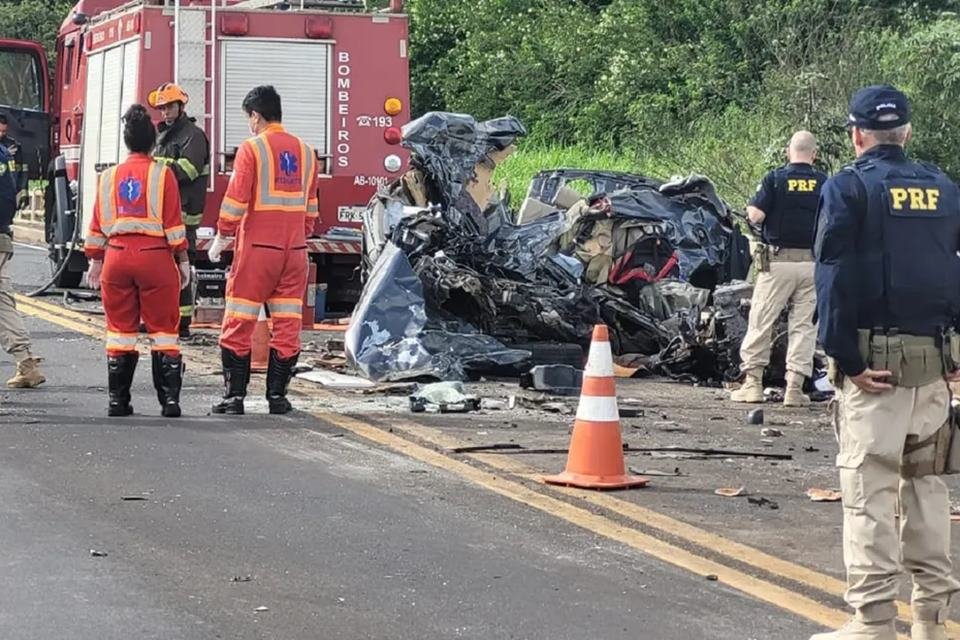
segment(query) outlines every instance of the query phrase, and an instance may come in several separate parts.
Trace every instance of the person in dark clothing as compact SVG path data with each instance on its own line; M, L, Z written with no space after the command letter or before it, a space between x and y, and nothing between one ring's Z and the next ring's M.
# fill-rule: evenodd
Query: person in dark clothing
M955 330L960 312L960 188L936 166L914 160L904 151L912 136L911 105L907 95L891 85L871 85L851 97L848 113L849 137L857 159L824 184L820 196L815 247L820 341L829 360L830 376L837 393L834 420L839 449L836 462L843 499L843 551L848 587L844 598L856 614L841 630L813 635L810 640L897 640L901 574L912 578L912 640L948 640L946 624L953 596L960 591L960 581L953 575L949 490L941 475L952 471L946 444L952 435L950 382L960 382L960 361L953 356L960 347Z
M210 148L206 134L184 110L189 98L182 88L172 83L165 83L149 95L149 105L161 111L163 120L158 127L158 136L153 155L155 161L168 165L174 172L180 192L183 222L187 230L190 264L194 264L196 257L196 232L202 220L209 177ZM193 281L181 293L180 309L181 317L179 332L181 337L188 337L193 314Z
M24 161L22 148L19 142L9 135L9 122L6 115L0 113L0 145L6 149L10 157L7 163L8 168L13 178L16 190L15 195L15 204L18 210L26 205L28 195L28 174L27 167Z
M811 374L816 343L816 331L813 318L816 305L812 248L816 213L820 190L827 176L813 167L817 151L816 139L809 131L796 131L785 152L789 163L766 174L747 208L748 219L754 224L762 225L762 241L757 248L759 270L751 304L748 330L740 349L744 384L730 395L733 402L764 403L763 374L769 362L773 337L772 331L783 310L789 308L789 332L785 400L785 406L803 406L811 401L803 392L804 379Z

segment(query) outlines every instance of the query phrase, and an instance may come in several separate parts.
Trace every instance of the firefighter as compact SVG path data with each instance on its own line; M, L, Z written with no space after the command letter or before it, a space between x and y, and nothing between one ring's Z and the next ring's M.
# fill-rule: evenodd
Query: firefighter
M6 148L10 156L8 166L13 176L16 190L16 209L21 209L26 206L28 199L28 171L23 159L23 153L22 148L17 140L8 135L9 123L6 115L0 113L0 145Z
M208 251L211 261L218 261L224 248L235 237L234 259L227 282L226 309L220 341L225 381L224 399L213 407L213 413L243 415L251 362L251 340L261 307L265 303L272 320L266 396L271 414L283 414L293 409L286 397L288 384L299 355L302 303L308 272L306 238L313 229L318 213L317 184L317 158L311 147L283 129L280 97L272 86L261 86L249 91L242 104L253 137L243 142L237 152L231 178L220 209L217 235Z
M123 116L123 137L130 154L124 162L103 172L100 177L93 216L84 249L90 262L87 278L91 288L101 288L107 326L106 348L108 357L109 416L126 416L133 413L130 391L139 355L137 349L138 329L142 317L150 336L154 386L165 417L180 417L179 400L183 368L178 335L179 313L178 306L179 292L189 281L186 233L181 217L181 204L175 175L165 164L154 162L148 155L156 140L156 130L145 107L133 104Z
M17 206L17 190L14 173L11 169L12 157L5 146L0 143L0 346L16 360L16 375L7 382L7 386L13 388L34 388L46 381L39 367L39 360L31 354L30 338L22 318L17 311L13 290L8 273L10 263L13 257L13 244L11 226Z
M197 228L201 224L210 170L209 166L210 154L209 142L203 129L196 125L196 120L186 114L185 108L189 98L180 86L167 82L149 94L148 103L162 113L163 121L159 124L157 142L153 153L155 161L167 164L173 171L179 187L183 222L185 226L189 245L188 254L191 265L195 264ZM193 287L192 282L180 292L180 338L188 337L193 313Z

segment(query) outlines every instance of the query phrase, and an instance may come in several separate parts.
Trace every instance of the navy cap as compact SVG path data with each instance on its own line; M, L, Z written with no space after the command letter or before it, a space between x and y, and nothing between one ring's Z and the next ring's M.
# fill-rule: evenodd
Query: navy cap
M911 108L909 100L905 94L891 85L871 85L856 92L850 100L847 126L870 130L886 130L896 128L909 123L911 115Z

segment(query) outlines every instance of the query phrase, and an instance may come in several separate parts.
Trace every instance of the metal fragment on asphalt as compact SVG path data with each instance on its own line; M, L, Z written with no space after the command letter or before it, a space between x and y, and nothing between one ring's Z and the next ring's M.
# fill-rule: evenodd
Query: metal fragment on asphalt
M814 502L837 502L842 499L842 495L840 491L832 489L809 488L805 494Z
M714 491L716 495L724 497L739 497L747 495L747 490L742 486L738 488L719 488Z

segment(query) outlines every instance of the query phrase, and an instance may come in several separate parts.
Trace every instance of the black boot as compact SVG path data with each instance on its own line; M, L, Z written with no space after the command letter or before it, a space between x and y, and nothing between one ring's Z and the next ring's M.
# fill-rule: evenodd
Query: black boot
M179 402L184 367L181 354L174 356L158 351L153 351L152 356L153 379L163 417L181 417Z
M287 359L282 359L276 350L271 348L266 383L266 397L268 401L270 414L286 414L292 410L292 406L286 397L289 383L293 373L293 368L297 364L299 353Z
M133 411L130 392L139 355L136 351L117 356L108 356L108 384L109 398L108 417L120 417L132 415Z
M179 325L178 332L180 338L188 338L191 336L190 327L192 323L192 317L188 316L181 316Z
M240 357L232 351L226 348L221 348L225 388L225 393L222 401L212 407L212 413L217 414L244 415L244 400L250 376L251 359L250 354Z

